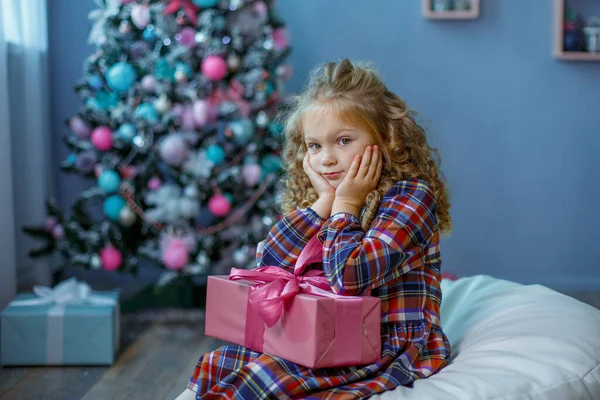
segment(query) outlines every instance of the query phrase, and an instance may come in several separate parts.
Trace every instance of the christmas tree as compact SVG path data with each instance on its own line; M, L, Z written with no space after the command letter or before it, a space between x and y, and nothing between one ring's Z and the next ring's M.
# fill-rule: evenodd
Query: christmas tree
M25 232L45 240L45 244L29 253L34 257L59 253L68 264L136 274L141 258L179 274L204 275L228 272L231 267L248 268L254 266L255 247L266 235L279 216L275 205L281 164L279 156L282 126L275 119L281 103L282 84L291 75L290 66L283 63L290 52L286 28L276 13L272 0L96 0L99 7L89 15L93 23L89 38L97 50L85 61L83 78L75 88L83 103L79 111L66 122L70 129L63 139L71 152L61 165L63 171L78 174L94 181L92 187L79 194L69 213L62 213L53 200L48 200L48 218L40 227L24 227Z

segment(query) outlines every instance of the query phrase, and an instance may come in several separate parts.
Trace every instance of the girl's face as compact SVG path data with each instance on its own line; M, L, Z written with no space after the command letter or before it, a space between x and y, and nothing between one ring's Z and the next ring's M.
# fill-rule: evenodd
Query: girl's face
M321 175L336 189L343 180L353 161L355 155L364 153L366 146L377 144L371 134L364 130L349 126L340 121L334 113L324 108L313 108L306 113L303 120L303 131L304 141L308 149L310 166Z

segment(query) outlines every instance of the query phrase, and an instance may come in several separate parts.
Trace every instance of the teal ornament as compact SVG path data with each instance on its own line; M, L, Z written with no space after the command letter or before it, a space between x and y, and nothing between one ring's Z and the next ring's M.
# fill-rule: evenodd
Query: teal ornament
M159 119L158 114L156 110L152 104L148 103L141 103L137 108L135 114L136 118L140 118L145 120L150 123L158 123Z
M268 174L280 172L281 167L281 158L273 154L269 154L262 158L261 163L262 174L263 180Z
M192 0L192 1L195 5L200 7L203 8L208 8L215 7L219 2L219 0Z
M86 107L92 110L97 111L102 110L101 106L98 100L94 97L89 97L91 98L86 99L85 103Z
M110 219L114 221L119 221L119 215L126 203L124 199L119 195L114 194L108 197L104 202L103 206L103 210L106 216Z
M147 26L144 30L142 34L144 40L148 41L152 41L156 39L156 33L153 26Z
M223 196L227 198L230 204L233 204L233 198L232 194L228 193L223 193Z
M275 91L275 86L273 82L271 81L267 81L265 85L266 86L265 91L268 97L269 96Z
M224 161L225 157L225 153L221 146L220 146L216 144L209 146L206 150L206 156L210 161L216 165L221 163Z
M119 189L121 183L121 179L118 173L112 170L107 170L102 172L98 179L98 185L104 192L109 194L112 193L116 193Z
M102 90L97 93L95 97L96 97L97 105L101 110L108 110L117 106L118 104L118 98L117 94L113 92L109 92Z
M175 80L175 69L170 66L168 61L164 58L161 58L156 61L155 65L154 76L158 79L173 81Z
M279 137L283 134L284 128L283 124L279 122L275 121L271 121L268 125L268 130L272 137Z
M188 78L192 76L192 72L191 67L187 64L180 62L178 63L177 63L175 68L177 72L178 71L181 71L185 73L185 74Z
M88 81L88 85L93 89L97 91L103 87L103 82L100 76L96 75L93 75L89 77Z
M251 140L254 135L255 131L255 127L250 119L242 119L240 120L232 121L229 125L229 127L232 131L235 142L242 146L248 144Z
M218 31L222 31L224 30L226 26L226 22L224 17L220 16L216 16L213 21L213 25L215 30Z
M109 68L106 74L106 81L109 87L118 93L124 93L128 91L132 84L136 81L137 77L135 70L129 63L125 62L118 62Z
M67 157L66 162L71 165L75 164L77 160L77 155L74 153L70 153Z
M128 123L121 125L118 129L117 133L119 137L120 138L125 141L130 142L131 142L136 134L136 129L134 125L129 123Z

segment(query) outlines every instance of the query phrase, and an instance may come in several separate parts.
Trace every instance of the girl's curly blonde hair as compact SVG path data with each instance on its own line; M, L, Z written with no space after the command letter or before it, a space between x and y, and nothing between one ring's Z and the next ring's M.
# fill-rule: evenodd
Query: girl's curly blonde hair
M408 109L400 97L388 90L375 71L368 66L345 59L320 66L313 70L308 85L301 94L292 98L291 107L280 117L284 119L284 134L283 161L285 174L281 204L282 212L288 213L298 208L310 207L319 197L303 168L303 159L307 149L303 136L303 117L308 108L314 106L324 106L334 111L341 121L348 125L370 132L383 153L382 172L378 187L368 195L360 214L361 226L366 231L375 217L383 196L398 181L415 178L425 180L434 192L437 202L437 214L440 231L448 234L451 229L450 205L448 191L439 169L439 151L429 146L424 129L415 121L414 112Z

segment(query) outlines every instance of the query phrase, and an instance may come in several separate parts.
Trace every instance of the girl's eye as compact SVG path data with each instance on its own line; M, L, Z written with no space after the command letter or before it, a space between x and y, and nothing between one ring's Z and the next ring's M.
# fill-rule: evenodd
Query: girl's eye
M319 146L319 145L315 143L312 143L308 145L308 148L311 149L315 150L316 148L312 146Z
M350 144L351 140L352 139L347 138L343 138L339 140L341 141L339 142L344 142L341 144L346 145Z

